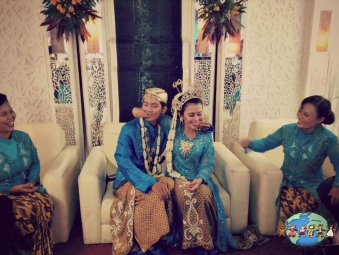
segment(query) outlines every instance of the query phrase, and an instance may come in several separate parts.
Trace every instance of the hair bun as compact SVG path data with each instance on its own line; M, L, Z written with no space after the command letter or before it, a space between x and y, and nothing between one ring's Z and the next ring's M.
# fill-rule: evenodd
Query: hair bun
M330 110L329 112L328 110L327 117L326 115L324 122L323 120L323 124L329 125L333 124L335 120L335 116L332 110Z

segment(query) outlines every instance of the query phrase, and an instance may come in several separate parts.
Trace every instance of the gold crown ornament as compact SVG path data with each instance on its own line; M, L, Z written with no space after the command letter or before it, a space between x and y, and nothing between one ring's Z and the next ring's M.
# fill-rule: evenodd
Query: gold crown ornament
M189 100L195 98L200 99L203 103L204 99L204 92L203 88L200 83L192 84L188 83L189 90L188 88L188 90L184 92L182 91L183 85L183 81L179 78L177 81L173 83L173 87L177 89L179 93L174 97L174 99L173 97L171 111L173 115L175 110L177 112L182 110L182 106ZM181 91L179 90L179 86L181 86Z

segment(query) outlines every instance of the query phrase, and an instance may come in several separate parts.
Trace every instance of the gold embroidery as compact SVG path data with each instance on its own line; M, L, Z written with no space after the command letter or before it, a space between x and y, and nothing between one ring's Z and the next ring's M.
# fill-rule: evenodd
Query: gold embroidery
M182 154L187 155L194 144L193 142L189 142L184 140L181 140L180 143L181 150Z

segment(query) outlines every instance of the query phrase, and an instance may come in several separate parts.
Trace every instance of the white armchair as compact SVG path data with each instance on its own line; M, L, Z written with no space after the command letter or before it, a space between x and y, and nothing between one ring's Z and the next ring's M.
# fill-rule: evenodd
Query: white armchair
M53 238L55 243L67 242L74 220L76 212L79 207L78 189L77 180L80 170L80 150L79 146L66 146L66 142L65 133L58 124L46 123L35 123L33 124L16 124L15 127L17 130L21 130L29 134L37 150L41 166L40 175L41 183L46 189L51 198L54 203L54 207L52 222Z
M81 213L84 243L86 244L103 243L111 243L110 218L110 207L114 199L112 188L113 181L106 183L106 174L115 173L117 166L114 156L116 146L120 130L124 123L106 123L103 129L103 146L95 147L92 149L82 169L79 179L80 209ZM224 203L228 226L232 232L238 233L247 225L248 215L249 185L250 178L249 171L222 143L214 143L216 153L215 166L213 179L218 185L221 197Z
M250 190L250 199L249 220L256 224L261 234L266 235L277 235L278 226L280 226L286 218L285 214L281 211L277 213L275 202L278 196L281 183L284 175L280 169L282 165L284 156L282 146L280 146L264 153L260 153L249 150L246 154L238 143L231 143L231 151L249 168L251 177ZM285 124L294 123L298 120L294 119L268 119L266 120L256 120L252 122L249 131L248 137L255 139L263 138L274 132ZM324 164L324 173L325 177L336 175L331 164L327 158Z

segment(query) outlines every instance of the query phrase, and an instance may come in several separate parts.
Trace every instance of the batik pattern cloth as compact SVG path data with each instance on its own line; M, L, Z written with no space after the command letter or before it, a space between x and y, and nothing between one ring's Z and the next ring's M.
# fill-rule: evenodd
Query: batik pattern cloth
M227 227L226 218L223 203L220 197L218 188L211 178L214 165L215 154L212 136L210 133L197 132L196 138L192 139L187 138L183 131L183 126L178 123L176 129L176 135L174 140L173 153L173 169L177 171L189 181L199 178L203 179L203 183L196 192L190 194L184 189L185 181L175 180L175 194L181 222L179 233L182 233L182 248L197 247L201 246L207 250L216 248L223 252L230 246L237 249L237 244Z
M12 200L12 204L14 216L14 226L12 232L14 238L23 240L27 238L29 243L33 244L31 255L46 255L53 254L52 247L53 249L53 236L51 226L53 203L48 194L42 194L38 192L31 193L13 196L7 196Z

